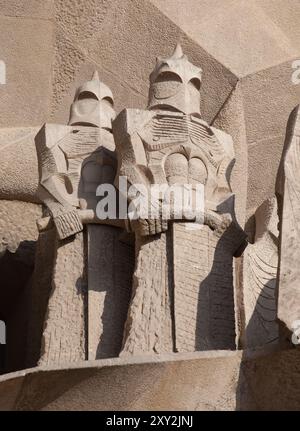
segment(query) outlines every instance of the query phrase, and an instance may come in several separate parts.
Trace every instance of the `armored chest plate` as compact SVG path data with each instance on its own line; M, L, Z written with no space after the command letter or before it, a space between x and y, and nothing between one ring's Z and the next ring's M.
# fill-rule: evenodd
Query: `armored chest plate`
M216 168L224 156L224 149L213 132L209 125L202 120L194 116L190 116L178 113L169 113L165 114L156 114L140 133L142 139L145 147L146 152L161 151L170 147L181 145L185 146L189 145L193 149L195 154L204 155Z

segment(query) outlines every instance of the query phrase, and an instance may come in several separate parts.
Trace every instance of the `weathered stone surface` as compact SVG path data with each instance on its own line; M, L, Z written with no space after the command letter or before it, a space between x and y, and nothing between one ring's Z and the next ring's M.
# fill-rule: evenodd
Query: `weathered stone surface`
M67 368L61 366L53 368L41 367L0 377L0 410L103 410L109 411L122 410L247 410L299 410L299 355L296 349L287 351L270 353L247 352L247 357L243 357L242 352L202 352L190 354L174 354L126 359L117 359L83 362L71 365Z
M251 349L268 344L278 343L279 331L277 320L277 296L276 283L278 263L278 219L276 198L274 197L266 202L255 212L256 231L254 240L254 244L249 244L244 253L242 272L243 284L241 287L243 295L244 329L241 336L243 348Z
M0 226L0 317L7 325L7 342L3 368L3 348L0 352L1 373L36 365L40 359L43 334L42 364L74 362L70 370L40 368L21 377L0 382L0 406L9 409L115 408L214 409L299 409L299 368L297 350L266 354L265 344L276 350L292 343L299 331L298 282L298 193L299 107L291 116L283 149L287 118L300 99L299 30L300 7L297 0L163 0L27 0L0 2L0 127ZM123 233L123 220L107 226L97 224L95 191L98 184L113 183L116 159L110 120L114 117L112 93L95 78L74 91L90 77L96 68L116 95L116 111L124 109L114 130L119 148L119 172L127 174L130 183L181 185L205 185L205 212L200 229L192 231L174 211L169 218L160 213L157 220L141 219L126 224L130 234ZM34 142L42 123L66 124L47 134L48 158L44 146L40 159L43 172L41 188ZM167 54L178 40L193 63L188 63L178 48L173 57L158 60L151 78L148 111L135 109L146 106L149 73L157 53ZM79 360L118 356L123 347L122 356L156 352L156 356L135 362L125 359L77 365ZM277 187L280 221L280 270L276 289L278 246L277 216L274 201L275 180L282 151L283 155ZM188 356L178 353L200 349L260 348L258 352L217 352ZM136 238L136 264L132 294L125 332L123 332L129 300L133 258L133 231ZM252 243L240 258L245 237L238 225L245 227ZM177 352L177 357L157 354L168 351ZM66 142L57 131L68 131ZM98 115L101 102L106 115ZM50 195L39 195L42 186ZM37 244L36 218L40 232ZM6 66L6 83L1 69ZM200 86L202 95L200 118Z
M170 57L157 59L156 65L150 76L148 109L143 111L130 109L122 111L113 123L113 129L119 161L119 176L127 176L128 185L142 184L151 206L146 215L137 214L137 220L130 221L130 228L135 232L137 256L133 287L133 294L127 321L122 354L139 354L143 352L193 351L200 350L235 348L235 324L233 274L233 257L245 241L245 234L236 222L233 198L229 182L234 156L232 138L218 129L212 128L200 117L200 89L202 82L202 70L189 62L179 43ZM183 195L177 209L174 196L168 203L169 214L165 214L164 205L166 194L158 204L150 193L154 185L164 185L169 190L176 186L187 187L193 192L188 201L183 203ZM202 186L204 196L201 202L196 200L197 186ZM189 227L200 230L190 233L188 224L179 223L185 219L195 221ZM188 204L193 213L193 218L186 216ZM151 209L158 205L158 213L153 215ZM129 196L129 201L134 205L134 198ZM203 215L200 222L197 217Z
M71 12L67 3L62 1L57 3L56 51L54 69L52 111L55 121L66 122L73 81L84 82L95 67L101 72L102 79L113 88L116 99L116 110L118 111L124 107L144 107L147 97L147 86L148 76L153 66L152 61L158 52L168 53L176 40L182 39L184 48L195 64L201 64L205 73L210 74L211 79L206 81L203 87L203 115L209 121L215 116L236 82L235 76L225 68L190 38L186 37L185 33L148 1L144 0L126 0L121 3L117 0L107 0L100 3L93 0L84 1L84 9L81 13ZM119 37L119 28L122 28L122 38ZM76 6L79 9L82 3L80 0ZM118 64L117 74L114 68ZM64 104L64 111L60 105ZM74 27L74 21L78 26ZM135 40L139 40L138 46ZM85 67L92 63L91 67ZM80 28L80 38L78 33Z
M79 363L66 369L59 367L52 370L45 367L40 367L26 372L25 384L18 390L17 386L20 381L20 376L13 374L8 382L0 377L0 410L7 401L3 399L9 383L11 388L10 393L11 399L17 391L18 398L10 409L23 410L163 410L167 409L172 410L235 410L235 392L239 371L241 353L209 352L205 354L184 354L141 357L137 360L118 359L94 361Z
M55 267L56 251L56 230L53 228L39 234L37 242L35 257L35 266L33 272L28 304L28 321L26 343L26 367L32 367L37 365L40 358L43 333L45 319L49 300L52 289L53 272Z
M42 211L40 205L37 205L30 203L18 201L10 201L0 200L0 252L3 253L6 249L13 253L16 252L21 243L27 241L37 241L38 233L36 225L36 219L41 216Z
M249 177L247 195L247 220L254 216L257 209L262 205L264 201L270 199L274 196L275 190L276 179L284 141L284 135L271 138L267 138L257 143L249 144L248 151L248 157L249 161L248 168L248 179ZM273 157L269 157L271 153Z
M40 299L41 306L37 313L37 336L39 331L40 318L44 319L46 328L43 341L41 363L61 363L62 361L117 356L120 352L125 320L131 291L132 263L132 247L125 245L118 241L121 230L106 226L88 226L84 233L89 233L84 241L82 235L75 236L83 231L83 223L97 222L96 211L98 185L113 185L116 169L115 145L111 129L111 122L115 115L111 90L99 80L99 74L95 72L92 78L77 89L70 111L69 126L54 124L47 124L40 130L35 139L39 165L40 184L38 190L38 195L47 208L50 215L38 221L38 225L41 232L47 231L53 219L58 241L54 244L49 240L49 246L54 249L54 264L50 266L53 279L47 314L44 303L47 292ZM67 262L62 281L60 272L64 266ZM34 351L38 346L38 335L34 341ZM62 309L61 313L55 308L59 302ZM37 265L44 266L37 256ZM90 216L83 218L83 213ZM75 264L77 272L72 269Z
M174 298L172 274L173 265L172 258L169 252L172 252L171 236L167 232L153 236L153 238L137 236L136 240L137 254L136 269L133 277L132 298L129 309L125 328L123 345L121 356L134 355L139 355L147 353L161 353L174 351L175 346L174 331Z
M48 304L43 335L40 364L63 363L78 361L86 359L87 355L86 346L86 338L87 325L86 318L87 296L87 283L85 269L86 256L84 246L84 240L83 233L79 233L73 240L56 241L56 251L53 274L52 287ZM68 268L72 269L70 272Z
M248 165L251 161L248 161L248 154L247 137L245 117L245 110L243 100L243 95L240 81L232 91L228 98L215 118L212 125L215 127L220 129L232 137L234 149L234 163L230 178L230 182L231 188L235 196L235 209L236 217L241 226L245 225L246 218L248 175Z
M300 135L300 108L299 104L290 115L287 127L286 137L276 189L278 197L280 224L279 268L278 281L278 317L280 321L288 331L292 332L299 329L300 304L298 300L300 269L298 262L299 251L300 196L299 181L298 181L300 161L299 153Z
M292 79L292 75L294 71L291 60L284 63L256 73L246 77L241 80L247 134L248 154L248 186L247 197L248 217L252 216L257 208L267 199L271 198L274 194L275 188L276 176L283 147L285 133L287 120L292 110L300 100L300 85L293 84Z
M115 115L113 107L113 96L110 89L99 80L98 72L95 72L91 80L83 84L77 91L70 112L69 126L54 124L46 124L39 132L35 138L39 169L39 186L37 194L40 199L46 206L53 220L59 239L65 239L83 230L83 225L78 212L79 208L96 210L96 190L99 184L107 181L111 184L114 179L116 162L114 153L115 147L114 141L111 131L111 122Z
M26 128L7 128L0 129L0 150L1 160L0 183L0 199L16 200L32 202L40 202L37 196L38 182L39 176L37 158L34 138L39 129L34 127Z
M184 10L190 10L194 13L178 13L178 3L173 0L149 0L171 19L196 42L237 76L242 77L273 66L295 57L299 54L300 36L298 26L300 15L300 7L297 1L271 0L254 0L250 2L246 0L225 0L180 0L180 7Z
M299 411L300 387L300 359L298 349L292 349L267 355L253 361L249 360L245 360L242 364L241 368L240 377L244 377L248 383L251 392L256 404L256 409L267 411ZM246 410L247 408L243 407L244 400L238 396L236 408Z
M31 125L50 120L49 116L40 116L46 106L51 104L52 121L66 123L70 104L76 87L81 82L89 78L94 69L99 68L102 79L115 90L117 110L125 106L144 107L147 95L147 78L152 66L152 60L157 52L167 52L177 39L181 38L185 50L196 64L201 64L205 76L211 77L203 83L203 115L210 123L222 107L238 79L235 75L242 77L249 142L261 142L259 154L253 146L254 153L249 150L249 159L252 167L249 183L248 217L252 216L259 205L273 194L274 186L274 173L277 169L280 156L284 124L289 113L300 97L299 87L291 83L292 60L299 58L298 43L299 39L298 22L299 7L295 0L260 1L253 0L251 4L229 0L230 8L221 0L195 2L186 10L194 13L179 14L173 1L128 1L120 3L115 0L98 1L90 0L83 2L78 0L75 4L63 1L54 1L55 14L54 18L56 49L52 43L52 28L48 19L52 16L50 1L42 7L34 0L26 2L6 2L1 9L18 36L9 37L5 30L5 48L0 52L14 52L13 59L5 58L10 76L11 71L24 70L24 55L30 61L32 48L39 42L38 53L34 53L34 71L26 72L27 79L15 90L16 97L12 97L12 89L19 85L17 77L0 88L4 96L1 121L4 127L25 124L23 118L16 118L20 105L20 95L26 88L24 82L28 82L29 89L26 95L26 108L22 110L24 116L31 114L33 120L25 123ZM46 50L40 49L41 39L35 36L36 32L30 30L34 43L24 44L24 31L16 32L19 26L33 26L37 16L44 19L39 22L50 45L50 59L39 58ZM252 176L253 169L261 169L260 159L267 160L272 144L272 137L267 148L264 144L265 137L264 125L268 125L269 134L278 136L275 154L269 164L273 166L269 174ZM52 55L53 61L52 93L41 97L45 90L45 69L48 82L50 78ZM22 43L22 55L16 55L14 40L20 39ZM44 91L38 91L39 99L38 104L31 98L41 84ZM13 16L28 17L27 23ZM122 39L117 33L122 27ZM264 26L257 24L264 18ZM266 182L266 191L262 182L263 178ZM138 52L135 43L139 39ZM118 73L114 72L117 63ZM241 31L237 34L237 26Z
M88 225L87 229L88 233L88 345L88 358L91 360L118 356L121 350L124 328L131 294L132 278L134 266L134 246L124 242L121 239L122 230L111 226L92 225Z
M17 381L14 379L0 382L4 385L2 385L1 384L3 392L1 397L0 395L1 400L0 403L1 407L1 411L8 411L13 410L16 402L16 400L22 387L23 380L25 379L24 374L23 376L19 375Z
M11 0L8 2L5 0L0 0L0 15L11 17L19 17L38 18L46 20L49 20L53 18L54 10L54 0L43 0L43 3L39 0Z
M31 126L39 125L45 122L49 113L50 103L51 76L52 58L53 54L52 37L53 26L51 22L43 19L21 18L13 18L0 16L0 41L1 60L5 62L6 66L6 85L0 85L1 96L0 101L0 109L1 113L0 124L1 127Z
M85 42L102 29L103 23L111 9L114 7L114 3L110 0L74 0L55 0L55 18L57 23L62 29L73 41L83 46Z
M236 349L236 337L233 280L233 268L232 257L234 246L226 234L220 238L212 232L207 225L198 230L188 230L185 224L175 223L173 229L173 249L174 281L175 335L176 339L175 348L178 352L190 351Z

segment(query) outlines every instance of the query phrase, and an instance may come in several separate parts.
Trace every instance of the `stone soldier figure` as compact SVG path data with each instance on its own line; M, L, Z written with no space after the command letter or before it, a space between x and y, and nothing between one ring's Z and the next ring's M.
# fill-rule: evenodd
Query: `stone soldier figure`
M112 120L115 115L112 92L99 78L96 72L90 81L85 82L77 91L70 112L69 125L46 124L35 139L39 163L40 175L39 195L50 215L38 220L42 238L45 230L54 223L56 234L53 270L51 274L51 290L46 313L39 313L45 316L40 364L44 364L118 356L121 348L125 320L130 296L133 260L132 246L119 240L123 231L121 224L110 226L101 224L103 220L98 220L95 214L98 200L96 189L102 184L113 184L117 166L114 139L112 132ZM44 262L38 262L37 267L42 266Z
M85 83L77 90L74 101L71 107L69 125L47 124L42 128L36 138L36 146L39 163L40 177L39 197L46 206L53 220L60 240L80 232L83 228L77 209L95 209L96 186L104 181L113 183L116 165L114 153L115 145L111 131L111 122L115 115L113 107L113 97L109 88L99 80L98 74L96 71L92 80ZM104 174L108 178L103 178Z
M236 336L233 279L233 256L241 253L246 244L246 236L235 220L234 200L229 183L230 170L234 159L233 143L229 135L208 125L201 117L200 108L201 69L190 63L178 44L173 55L166 59L158 58L154 71L150 75L149 101L147 110L126 109L112 122L118 156L118 175L127 177L128 185L143 184L147 193L156 184L171 186L178 185L195 189L197 185L203 185L204 191L203 225L196 225L195 220L186 221L184 216L178 219L174 211L166 218L162 209L158 218L142 217L128 222L128 228L136 233L136 266L133 283L133 290L123 342L123 354L133 354L187 351L215 349L234 349ZM192 221L197 229L190 230Z

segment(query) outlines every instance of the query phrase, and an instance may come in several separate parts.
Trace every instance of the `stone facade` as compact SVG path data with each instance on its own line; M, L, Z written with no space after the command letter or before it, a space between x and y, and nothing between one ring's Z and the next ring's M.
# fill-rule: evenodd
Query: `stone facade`
M300 314L298 303L298 275L299 164L300 37L299 32L300 7L297 0L212 0L90 0L0 1L0 148L2 168L0 172L0 319L6 334L0 353L0 409L22 410L65 409L161 409L228 410L299 409L299 384L280 386L280 401L269 398L278 392L281 374L286 381L299 381L297 351ZM89 392L88 400L81 400L80 387ZM56 381L57 388L46 391L52 381ZM117 395L116 388L121 378L124 383ZM155 383L151 391L145 388L150 381Z

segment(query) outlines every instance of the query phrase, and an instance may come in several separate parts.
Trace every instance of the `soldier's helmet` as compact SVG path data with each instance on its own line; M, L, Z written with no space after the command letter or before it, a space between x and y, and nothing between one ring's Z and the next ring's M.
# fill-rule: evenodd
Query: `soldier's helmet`
M79 125L92 126L111 130L112 126L111 125L112 121L115 117L114 104L113 96L110 88L100 81L99 78L98 72L95 72L91 80L85 83L77 89L74 100L71 106L70 112L69 125Z
M150 83L148 109L163 109L179 111L188 114L196 114L200 116L200 91L202 75L202 69L190 63L186 55L182 51L180 44L177 45L171 57L164 59L158 57L155 68L150 76Z

